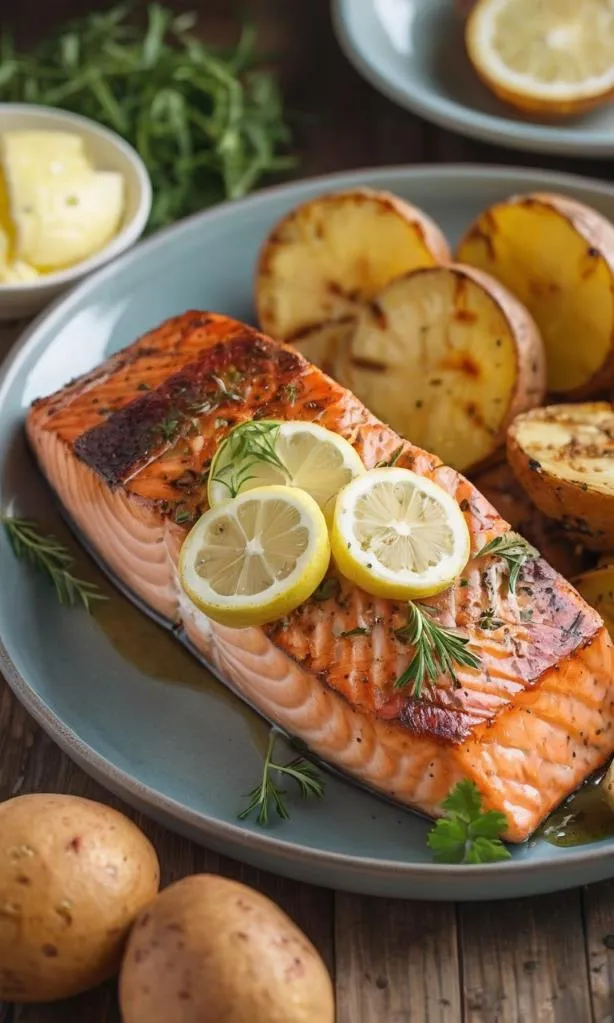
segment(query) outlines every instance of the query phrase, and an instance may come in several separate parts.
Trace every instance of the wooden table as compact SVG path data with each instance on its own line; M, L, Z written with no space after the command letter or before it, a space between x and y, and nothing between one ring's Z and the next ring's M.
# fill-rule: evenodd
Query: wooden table
M336 979L339 1023L592 1023L614 1023L614 881L546 897L485 905L396 902L337 893L273 877L219 856L179 838L123 806L76 768L32 722L0 679L0 799L31 791L65 791L112 803L137 820L159 849L165 883L197 871L217 871L243 880L276 899L316 943ZM298 141L302 151L301 176L372 165L451 161L537 165L611 178L611 165L519 154L462 139L415 118L378 95L346 63L331 33L326 0L249 0L245 5L260 28L263 48L281 53L280 68L290 108L302 114L298 124ZM116 1023L119 1019L113 984L71 1002L53 1006L0 1006L0 1023ZM20 0L10 15L25 37L35 21L39 32L47 32L57 20L92 6L82 0L59 0L42 6L37 0ZM206 38L230 36L235 26L226 0L202 0L177 7L201 9L201 28ZM0 335L5 348L14 335L5 330Z

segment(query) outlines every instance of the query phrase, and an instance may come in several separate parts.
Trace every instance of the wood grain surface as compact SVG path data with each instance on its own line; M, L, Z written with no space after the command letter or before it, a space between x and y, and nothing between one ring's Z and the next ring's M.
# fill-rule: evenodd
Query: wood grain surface
M194 871L212 870L236 877L260 889L280 903L317 945L335 978L340 1023L614 1023L614 883L610 882L571 892L504 903L451 905L372 899L318 889L256 871L189 843L122 805L74 766L27 716L0 679L0 799L31 791L64 791L86 796L116 805L136 821L153 840L162 860L164 884ZM278 64L291 111L296 111L297 142L301 155L300 176L371 165L458 161L540 166L612 179L612 163L563 160L503 150L466 140L430 125L394 106L365 84L344 60L331 32L327 0L246 0L240 6L259 27L262 48L279 54ZM73 1001L52 1006L0 1006L0 1023L118 1023L119 1016L113 983ZM0 15L3 26L10 17L20 39L28 40L45 33L61 20L94 6L81 0L22 0L17 4L2 1ZM200 10L200 32L207 39L231 39L238 23L233 4L224 0L204 0L176 7ZM0 354L6 351L19 329L16 325L0 329Z

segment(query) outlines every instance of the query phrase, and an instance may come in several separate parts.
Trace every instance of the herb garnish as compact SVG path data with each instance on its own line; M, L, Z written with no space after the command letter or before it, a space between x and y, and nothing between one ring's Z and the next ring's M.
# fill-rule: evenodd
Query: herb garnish
M486 544L477 554L477 558L491 555L502 558L507 564L509 575L509 589L511 593L515 593L518 579L522 568L526 561L540 557L539 551L515 531L509 531Z
M404 444L400 444L397 448L388 459L378 461L375 465L375 468L390 467L394 466L397 462L404 449Z
M107 599L96 584L85 581L75 576L72 571L75 560L67 548L53 535L43 535L37 523L31 520L12 516L2 516L2 521L15 555L46 574L53 583L60 603L71 606L81 602L87 611L91 611L91 602Z
M483 811L481 794L473 782L465 779L457 783L441 804L446 816L437 820L427 837L427 844L433 851L435 861L441 863L475 864L502 861L510 858L510 853L499 837L509 824L505 815L493 810Z
M495 608L489 607L481 612L477 623L480 628L485 631L494 631L506 624L501 620L495 617Z
M339 633L339 638L347 638L355 636L368 636L370 633L369 629L365 627L356 627L349 630L343 631Z
M278 816L283 819L288 819L290 815L284 797L287 793L278 787L272 777L273 771L298 783L302 798L313 796L320 798L324 795L324 783L313 766L302 755L285 764L279 764L273 761L274 745L280 733L274 727L270 733L268 745L264 761L261 781L249 794L250 803L239 815L239 819L244 820L256 810L256 822L265 827L268 823L271 802Z
M432 617L433 608L410 602L408 606L409 620L407 625L396 631L396 636L402 641L415 647L413 658L408 666L395 682L395 688L402 688L412 683L412 695L417 699L421 698L423 685L434 683L441 674L448 674L456 686L459 683L453 666L458 665L478 668L481 662L477 656L467 649L469 639L452 630L439 625Z
M138 150L152 177L154 202L148 227L153 230L225 198L238 198L251 190L262 176L291 167L295 161L280 153L291 139L284 120L280 94L273 77L258 66L253 26L246 26L233 49L211 49L191 33L197 18L190 12L177 13L157 2L147 5L147 27L139 23L139 4L122 4L102 13L90 13L67 24L57 35L42 42L30 52L18 53L3 27L0 57L0 100L7 102L26 102L62 107L103 123L120 134Z
M321 582L312 595L312 598L317 601L323 601L334 597L337 598L341 589L339 580L333 576L328 576Z
M244 485L255 476L254 470L259 463L266 463L279 470L287 481L291 474L277 454L275 448L281 424L274 421L261 420L259 421L248 421L235 428L218 449L218 458L222 461L222 451L226 463L218 469L212 479L224 485L232 498L236 497Z

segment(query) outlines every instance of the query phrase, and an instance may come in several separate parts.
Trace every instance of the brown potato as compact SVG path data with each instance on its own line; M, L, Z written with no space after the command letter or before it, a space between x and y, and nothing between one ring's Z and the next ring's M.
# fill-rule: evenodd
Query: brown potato
M575 398L595 396L614 382L614 226L596 211L565 196L535 193L513 197L484 211L470 228L458 246L456 258L491 274L503 283L528 309L539 327L546 349L548 369L548 388L550 392Z
M614 407L606 402L556 405L530 411L518 417L508 431L508 459L516 476L537 507L549 518L557 520L570 538L595 551L608 551L614 549Z
M120 976L120 1001L123 1023L316 1023L334 1023L334 1001L329 974L313 946L281 909L263 895L235 881L212 875L191 876L168 887L137 921L129 940Z
M505 461L471 478L477 487L515 531L525 537L557 571L567 578L581 572L583 565L582 547L569 539L564 530L551 520L545 517L534 505L516 478L509 464Z
M408 440L438 455L445 463L464 472L487 463L504 446L507 427L517 413L542 402L545 385L545 359L539 332L527 311L501 284L475 268L454 265L416 270L393 281L376 296L360 316L350 343L345 383L375 413Z
M49 794L20 796L0 805L0 1000L26 1002L50 1001L69 997L99 984L118 970L126 936L137 913L155 897L159 886L159 863L150 842L131 821L107 806L74 796Z
M432 220L420 210L390 193L365 187L320 196L295 208L275 225L262 247L256 272L255 293L258 316L262 330L273 338L290 342L324 322L354 315L361 303L370 299L393 278L416 267L434 265L447 260L450 254L446 239Z

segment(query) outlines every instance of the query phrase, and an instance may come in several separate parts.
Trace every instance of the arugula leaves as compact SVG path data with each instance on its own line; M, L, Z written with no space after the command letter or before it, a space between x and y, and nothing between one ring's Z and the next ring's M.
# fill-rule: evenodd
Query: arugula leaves
M145 31L137 15L141 5L121 4L103 13L90 13L70 23L27 53L17 53L9 33L3 30L0 45L0 100L58 106L99 121L125 137L139 152L152 178L154 201L149 226L150 231L228 197L235 199L248 193L263 175L283 170L295 164L284 152L290 140L278 88L272 76L258 67L253 26L246 25L235 48L223 51L206 46L191 32L197 19L193 13L178 14L159 3L149 3Z
M510 858L510 853L499 837L507 827L507 820L504 814L494 811L483 811L481 795L473 782L464 779L455 786L442 804L446 816L436 821L427 838L427 843L433 852L435 861L441 863L475 864L502 861Z

